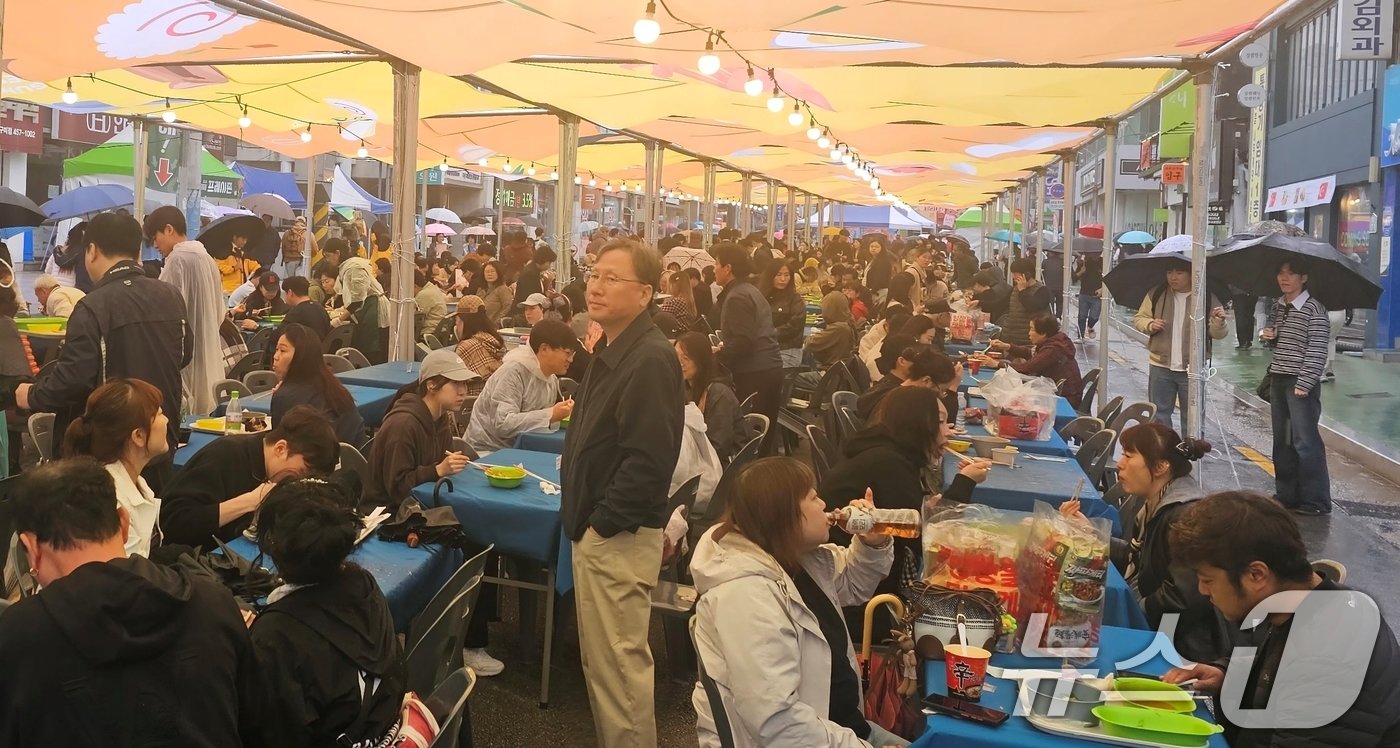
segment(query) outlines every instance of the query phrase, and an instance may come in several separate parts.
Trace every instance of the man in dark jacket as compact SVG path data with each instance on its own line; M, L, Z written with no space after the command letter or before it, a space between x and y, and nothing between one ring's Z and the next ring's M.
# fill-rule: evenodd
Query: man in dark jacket
M615 240L600 249L588 286L588 312L604 331L580 386L561 463L563 531L573 543L573 562L581 652L599 746L656 746L653 663L647 639L651 591L658 579L670 481L679 456L683 425L684 384L675 351L646 312L660 281L660 259L653 249L633 240Z
M998 338L1014 345L1030 345L1029 330L1029 321L1033 315L1049 309L1052 299L1051 293L1038 279L1035 272L1035 259L1028 257L1024 257L1014 261L1011 266L1011 276L1014 289L1011 294L1007 311L999 323L1003 329Z
M287 309L282 326L295 323L304 325L314 331L323 343L331 328L329 317L323 305L313 300L310 295L310 283L305 277L293 276L282 281L282 288L285 295ZM273 341L279 336L273 335Z
M715 325L722 342L716 353L717 359L733 374L736 396L742 402L752 395L756 395L752 411L766 416L776 425L783 382L783 365L769 303L749 280L752 268L748 257L741 248L732 244L720 244L710 251L716 261L715 268L716 282L724 288L716 303L718 318ZM770 429L770 442L775 437L779 429Z
M955 246L952 257L954 272L954 282L959 289L968 290L972 288L974 275L978 272L978 264L976 256L966 244L959 239L952 240Z
M263 215L264 229L257 241L255 246L247 248L246 254L258 262L263 269L271 269L277 261L281 248L281 236L273 225L274 217L270 215Z
M244 621L231 595L214 580L124 554L129 517L117 503L113 479L105 469L88 459L62 460L27 472L11 502L13 525L42 589L37 595L20 600L0 618L0 745L124 748L177 745L222 748L262 745L257 732L262 690Z
M334 470L338 459L338 443L331 425L321 413L311 406L302 405L293 408L265 434L244 434L224 436L210 443L193 456L171 482L162 496L160 523L165 542L206 547L212 545L211 536L226 541L237 537L252 521L254 514L270 490L281 480L315 474L326 475Z
M517 277L513 307L518 308L533 294L543 294L543 273L549 269L556 259L556 253L547 245L535 250L531 262L526 264Z
M21 409L55 413L55 443L60 443L70 421L82 413L90 393L107 380L119 378L141 379L157 387L163 394L162 409L169 419L168 444L175 445L181 410L181 369L192 361L193 343L183 298L175 287L147 276L138 260L142 241L142 226L127 214L103 213L90 220L84 239L88 244L84 261L91 276L100 279L91 293L78 302L68 322L66 341L56 363L37 378L33 385L25 384L16 389L16 402ZM152 462L143 474L153 491L160 492L172 467L168 456Z
M1012 290L1010 286L1000 279L995 271L990 269L985 269L977 272L973 278L973 298L976 308L988 314L988 320L994 324L999 323L1009 307Z
M1253 656L1233 667L1230 660L1170 670L1163 680L1174 683L1196 678L1196 690L1219 695L1218 714L1249 725L1227 725L1226 737L1233 748L1280 748L1296 746L1356 748L1400 745L1400 646L1370 597L1318 576L1311 565L1297 526L1287 509L1269 497L1243 492L1222 492L1193 503L1169 533L1174 561L1195 569L1200 589L1229 622L1253 627L1241 633L1242 643L1254 649Z

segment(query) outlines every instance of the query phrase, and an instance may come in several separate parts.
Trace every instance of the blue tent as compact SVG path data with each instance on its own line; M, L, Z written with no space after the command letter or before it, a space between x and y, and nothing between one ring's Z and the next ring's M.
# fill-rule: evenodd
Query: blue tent
M234 162L231 168L243 178L243 196L254 194L269 193L278 195L285 199L293 209L305 210L307 203L294 174L288 172L272 171L249 166Z

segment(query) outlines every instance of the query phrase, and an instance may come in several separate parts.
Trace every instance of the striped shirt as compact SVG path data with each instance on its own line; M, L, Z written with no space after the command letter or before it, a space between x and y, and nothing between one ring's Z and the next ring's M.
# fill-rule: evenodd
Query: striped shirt
M1271 310L1269 325L1275 329L1275 347L1269 370L1273 374L1297 376L1296 388L1309 392L1320 382L1327 360L1327 348L1330 343L1330 327L1327 309L1304 289L1290 304L1280 298Z

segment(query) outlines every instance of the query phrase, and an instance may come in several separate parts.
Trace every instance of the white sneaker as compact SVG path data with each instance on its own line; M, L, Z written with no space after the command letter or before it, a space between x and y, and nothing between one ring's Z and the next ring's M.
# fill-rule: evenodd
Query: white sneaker
M464 664L469 667L480 677L490 677L500 674L504 669L504 663L494 658L484 649L464 649Z
M1090 341L1096 339L1096 330L1092 328L1087 331L1087 337Z

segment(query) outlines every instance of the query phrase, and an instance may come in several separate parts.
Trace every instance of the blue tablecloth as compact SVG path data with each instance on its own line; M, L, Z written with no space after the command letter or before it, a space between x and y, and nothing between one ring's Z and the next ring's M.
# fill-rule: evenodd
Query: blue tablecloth
M929 716L927 731L913 744L914 748L954 747L961 748L1052 748L1056 747L1079 748L1095 744L1038 731L1026 718L1015 715L1017 682L988 676L987 682L994 690L984 691L980 704L1013 714L1004 724L994 727L946 716ZM1099 656L1093 666L1102 676L1116 671L1115 663L1124 661L1146 650L1159 633L1104 625L1101 634ZM1027 658L1018 654L994 654L990 663L995 667L1057 669L1061 666L1059 658ZM945 665L942 661L925 663L926 693L946 694ZM1163 674L1170 666L1159 656L1146 663L1131 667L1134 671L1156 674ZM1225 748L1227 744L1221 734L1211 737L1209 745L1213 748ZM1196 716L1214 722L1202 705L1196 712Z
M1122 575L1115 566L1109 563L1103 612L1103 625L1133 629L1146 630L1150 628L1144 611Z
M335 376L348 386L353 385L377 388L386 388L397 389L405 385L418 382L420 362L391 362L340 373Z
M1111 521L1115 535L1121 531L1117 509L1104 502L1098 490L1087 479L1083 471L1074 460L1062 463L1028 460L1023 456L1018 458L1014 468L1001 465L994 466L983 483L977 486L972 493L973 503L1022 512L1032 512L1036 501L1041 501L1057 507L1071 496L1080 480L1084 478L1084 485L1080 494L1081 510L1088 518L1103 517ZM950 477L957 473L959 462L956 456L944 453L943 474Z
M517 437L514 447L517 449L561 455L564 450L564 445L567 431L563 428L555 431L535 431L522 433ZM490 457L484 458L487 463L491 461Z
M347 384L346 387L355 403L367 426L376 427L381 423L391 401L395 395L397 387L366 386ZM270 414L272 394L271 390L240 398L240 405L245 410L259 413ZM222 409L216 409L215 414L222 415Z
M944 353L950 356L964 355L984 350L986 347L985 343L981 345L977 344L954 342L944 342Z
M1010 445L1018 448L1021 452L1048 456L1072 458L1073 454L1067 443L1057 432L1052 430L1049 441L1037 441L1016 439L1010 440ZM988 436L989 432L984 424L966 424L967 436ZM976 407L982 407L986 402L978 399L978 402L983 404ZM973 453L969 448L969 454Z
M406 632L411 621L443 586L464 561L460 551L437 545L428 545L410 549L406 544L384 541L373 535L360 543L349 558L372 574L385 596L398 632ZM227 544L233 551L251 560L258 555L257 546L240 536ZM263 565L272 568L271 560L264 556Z
M1071 421L1079 415L1065 397L1057 397L1054 429L1057 431L1063 428ZM985 398L968 396L968 406L981 408L986 411L989 406ZM970 375L965 372L962 382L959 389L964 392L968 392L970 380L972 386L980 387L980 383L970 379Z
M197 431L192 431L186 445L177 449L173 458L174 468L181 468L200 450L220 436L215 434Z
M452 490L444 486L440 496L442 503L453 508L462 524L464 532L472 542L482 545L495 544L498 553L553 565L556 569L556 590L562 595L572 589L571 544L563 537L560 513L561 499L558 494L548 495L541 490L538 481L527 476L517 489L501 489L490 486L483 472L475 467L469 467L451 478ZM525 468L552 481L560 480L555 454L505 448L482 458L482 463L500 465L524 464ZM433 484L424 484L413 489L412 495L425 506L433 506Z

